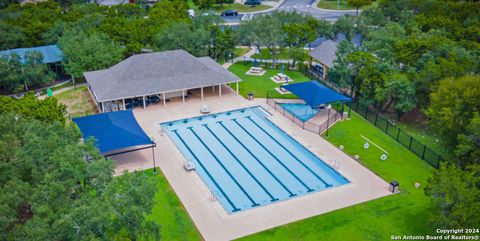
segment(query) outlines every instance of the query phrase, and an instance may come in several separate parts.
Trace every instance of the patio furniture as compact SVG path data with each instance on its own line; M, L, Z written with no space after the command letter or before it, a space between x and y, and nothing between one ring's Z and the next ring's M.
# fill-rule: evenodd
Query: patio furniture
M200 112L203 114L207 114L210 113L211 110L210 109L208 105L207 104L203 104L201 110L200 108Z
M185 161L183 166L186 171L189 172L195 170L195 166L193 162L189 161Z

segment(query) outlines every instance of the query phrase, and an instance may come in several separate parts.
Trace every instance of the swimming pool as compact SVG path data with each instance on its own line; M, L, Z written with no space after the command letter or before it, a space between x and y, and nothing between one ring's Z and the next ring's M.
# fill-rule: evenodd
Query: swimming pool
M302 103L279 103L284 109L294 115L296 118L301 120L301 121L305 122L307 121L318 113L318 110L313 108L310 106L306 104Z
M318 191L348 183L347 179L342 176L297 142L266 118L267 113L260 106L164 123L160 125L187 159L195 164L196 171L228 213L232 213Z

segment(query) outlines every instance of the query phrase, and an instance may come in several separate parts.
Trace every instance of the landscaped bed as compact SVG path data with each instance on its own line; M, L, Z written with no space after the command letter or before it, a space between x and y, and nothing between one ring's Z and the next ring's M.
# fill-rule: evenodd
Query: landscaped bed
M265 98L267 97L267 91L270 91L270 94L275 95L274 98L295 98L297 97L291 94L286 94L282 95L275 91L275 89L283 84L278 84L272 81L270 78L282 72L280 67L277 69L266 69L266 73L262 76L255 76L244 74L253 66L250 64L244 65L243 62L238 62L229 67L229 70L236 75L242 80L239 85L239 92L241 96L247 97L249 92L253 92L254 97ZM301 73L297 71L285 70L284 73L289 76L289 78L295 80L291 83L296 83L300 82L309 81L309 79ZM235 84L233 84L232 88L235 88ZM287 68L285 65L285 69Z
M390 240L390 235L410 235L435 233L435 228L431 226L429 220L432 204L429 197L425 196L424 189L428 179L433 169L426 163L354 112L352 111L351 119L338 123L329 130L329 141L336 146L343 145L346 153L352 156L359 155L361 163L388 182L395 180L399 182L401 193L332 212L279 227L246 237L241 240L360 240ZM372 145L367 149L363 148L365 141L360 135L364 136L386 150L389 154L387 160L381 161L380 156L384 153ZM421 183L421 188L415 188L415 182Z

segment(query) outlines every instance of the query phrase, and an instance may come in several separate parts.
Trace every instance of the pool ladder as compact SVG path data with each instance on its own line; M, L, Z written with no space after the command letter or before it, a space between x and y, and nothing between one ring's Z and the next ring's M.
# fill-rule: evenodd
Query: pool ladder
M220 197L220 193L218 191L214 190L215 191L211 191L211 195L210 199L213 203L213 201L217 201Z

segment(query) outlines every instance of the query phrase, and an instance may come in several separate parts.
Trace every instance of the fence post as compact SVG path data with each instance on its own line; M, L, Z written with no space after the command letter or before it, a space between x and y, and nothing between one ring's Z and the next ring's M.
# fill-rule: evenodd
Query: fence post
M377 125L378 113L375 114L375 119L374 123L375 127Z
M390 121L386 120L387 124L386 123L385 133L387 133L388 135L389 122Z
M426 148L427 148L425 144L424 147L422 155L422 160L424 160L425 152L426 152Z
M396 140L398 143L400 131L400 128L398 128Z
M411 146L413 138L412 136L411 136L409 144L409 148L407 149L411 150Z

